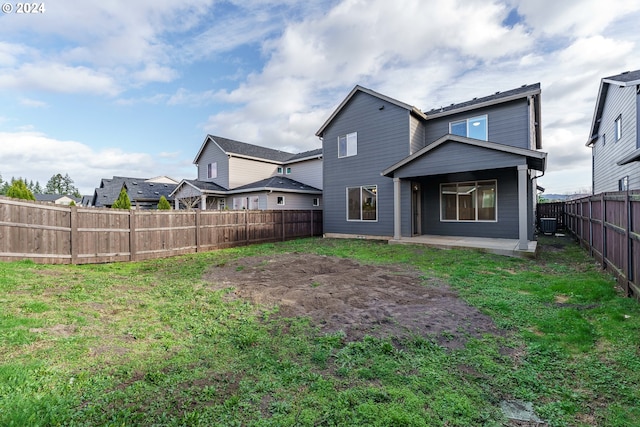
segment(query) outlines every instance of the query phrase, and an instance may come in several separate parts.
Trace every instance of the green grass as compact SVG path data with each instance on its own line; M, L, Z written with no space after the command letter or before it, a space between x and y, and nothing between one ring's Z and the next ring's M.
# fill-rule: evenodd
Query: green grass
M462 250L443 251L416 246L390 245L372 241L308 239L252 246L146 262L79 266L45 266L27 262L0 263L0 426L229 425L267 426L322 425L437 426L502 425L506 422L499 408L502 399L531 401L537 414L551 426L640 426L640 304L617 294L614 283L571 239L542 237L542 243L553 244L553 251L544 251L537 260L522 260ZM321 334L304 318L282 319L242 301L225 299L229 289L212 291L202 277L207 268L239 258L282 253L310 253L350 258L362 263L397 264L421 270L424 278L435 277L455 288L461 297L493 318L504 334L469 340L461 350L446 350L428 338L380 339L370 337L347 343L341 333Z

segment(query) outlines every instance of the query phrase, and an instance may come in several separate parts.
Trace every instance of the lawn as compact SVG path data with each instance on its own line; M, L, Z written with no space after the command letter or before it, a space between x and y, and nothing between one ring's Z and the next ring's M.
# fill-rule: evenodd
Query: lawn
M536 425L507 419L500 407L505 401L531 402L535 415L551 426L640 426L640 303L620 295L613 280L568 237L540 237L541 251L537 260L523 260L464 250L441 250L360 240L307 239L251 246L145 262L74 266L46 266L24 261L0 264L0 426L99 425L349 426L354 425L407 426ZM361 269L351 286L366 290L371 282L371 302L386 292L377 280L400 280L392 289L410 288L420 295L401 304L398 299L377 319L375 306L363 301L361 325L324 321L306 305L336 283L336 267L317 267L291 295L263 292L257 300L255 289L242 287L268 279L277 284L278 274L309 266L311 258ZM394 315L417 298L438 322L448 315L457 320L453 327L429 331L426 324L408 327L408 320ZM444 299L429 300L438 294L461 309L436 311ZM272 263L285 257L300 261L288 267ZM491 324L478 330L475 319ZM278 285L293 284L291 274Z

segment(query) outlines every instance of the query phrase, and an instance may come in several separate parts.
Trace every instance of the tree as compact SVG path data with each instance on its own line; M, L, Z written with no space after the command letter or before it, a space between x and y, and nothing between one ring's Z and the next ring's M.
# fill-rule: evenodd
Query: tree
M158 203L157 209L160 210L171 210L171 206L170 204L164 195L162 195Z
M7 196L14 198L28 200L35 200L33 193L28 189L26 183L21 179L12 182L11 186L7 189Z
M82 197L77 187L73 185L74 181L66 173L64 177L59 173L54 175L53 175L47 183L45 189L45 194L72 195L76 197Z
M119 196L112 206L113 209L131 209L131 203L125 187L123 186L120 192Z

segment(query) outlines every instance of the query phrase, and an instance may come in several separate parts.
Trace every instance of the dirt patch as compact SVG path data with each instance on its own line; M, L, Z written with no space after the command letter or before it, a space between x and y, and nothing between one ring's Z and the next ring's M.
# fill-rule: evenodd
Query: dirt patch
M229 297L245 299L265 307L278 307L278 315L286 317L306 316L324 333L343 331L348 342L358 340L367 335L382 337L407 337L415 334L435 339L439 344L449 348L461 348L469 337L479 337L484 334L501 334L490 318L459 298L454 290L445 284L434 279L424 280L420 272L397 266L364 265L348 259L315 255L285 254L273 256L245 258L212 268L205 274L205 279L213 284L212 289L234 288Z
M76 326L72 325L67 325L60 324L45 328L33 328L29 329L30 332L35 333L48 333L54 336L60 337L67 338L71 337L77 330Z

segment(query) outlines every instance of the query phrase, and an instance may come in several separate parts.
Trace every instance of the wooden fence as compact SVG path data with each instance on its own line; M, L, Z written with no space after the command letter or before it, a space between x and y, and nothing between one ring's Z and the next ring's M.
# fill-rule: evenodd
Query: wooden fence
M597 195L566 202L567 228L602 266L613 274L628 296L634 296L640 300L640 281L639 277L640 261L640 191L628 192L604 193Z
M565 202L554 202L552 203L538 203L536 206L536 216L537 220L536 224L540 224L540 218L555 218L558 229L562 229L565 228Z
M60 206L0 197L0 261L30 259L40 263L57 264L81 264L144 260L262 242L271 242L303 237L322 235L322 210L220 211L144 211Z

